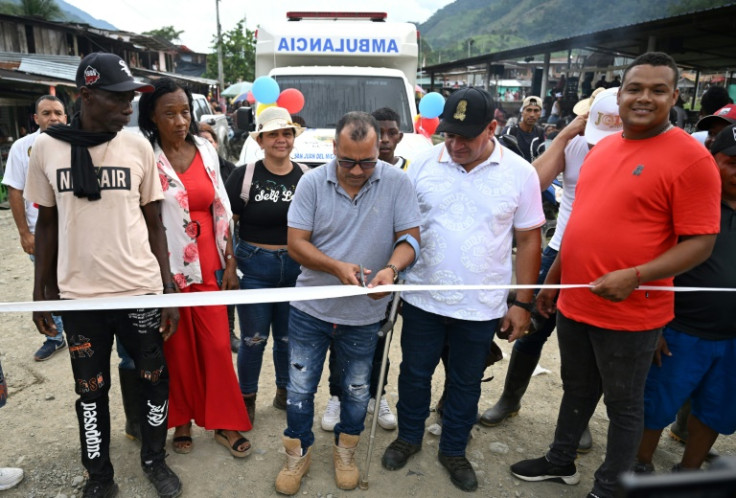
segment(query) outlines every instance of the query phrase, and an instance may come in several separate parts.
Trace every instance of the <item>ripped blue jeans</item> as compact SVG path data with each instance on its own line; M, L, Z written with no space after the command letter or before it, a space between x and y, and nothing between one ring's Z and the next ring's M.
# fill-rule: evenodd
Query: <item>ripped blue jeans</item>
M237 306L240 326L241 338L237 361L238 377L242 394L257 393L264 352L267 344L270 329L273 336L273 359L276 388L286 388L289 376L288 324L290 307L288 302L274 303L242 304ZM236 256L239 268L243 275L240 281L240 289L251 289L293 287L300 272L300 266L288 254L286 249L270 250L254 246L241 240L236 247Z
M284 432L285 436L301 440L303 449L315 443L312 428L314 416L314 396L320 380L328 348L333 342L336 354L337 367L341 375L342 389L340 421L334 428L336 439L340 433L358 435L363 431L367 405L370 397L369 390L371 370L380 322L363 326L338 325L321 320L292 307L289 322L289 344L290 358L289 381L287 389L287 428Z

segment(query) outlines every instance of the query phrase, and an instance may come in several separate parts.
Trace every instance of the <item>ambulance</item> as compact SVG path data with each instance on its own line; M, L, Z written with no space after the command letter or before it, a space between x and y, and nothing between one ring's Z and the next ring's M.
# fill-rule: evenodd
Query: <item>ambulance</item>
M305 96L304 108L292 118L306 129L296 140L291 159L314 167L334 159L333 144L336 124L345 113L351 111L371 112L382 107L389 107L396 111L400 118L399 126L404 135L395 152L399 156L410 159L433 145L428 138L413 131L417 112L414 94L418 56L417 30L413 24L386 22L386 13L364 12L287 12L287 21L257 28L255 77L270 76L278 82L281 91L290 88L298 89ZM264 153L250 136L244 144L238 163L246 164L262 158ZM247 129L255 118L249 112L243 120L240 113L237 127Z

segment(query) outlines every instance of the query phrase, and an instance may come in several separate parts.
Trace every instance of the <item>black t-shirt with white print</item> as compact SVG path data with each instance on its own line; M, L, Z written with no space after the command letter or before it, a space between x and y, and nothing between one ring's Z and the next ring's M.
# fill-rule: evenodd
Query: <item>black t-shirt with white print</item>
M300 167L293 163L292 171L285 175L277 175L272 173L266 168L261 160L256 163L247 206L240 196L246 168L240 166L231 174L226 183L226 189L231 205L233 213L240 216L239 225L239 239L262 244L277 245L285 245L287 241L287 213L297 184L303 173Z

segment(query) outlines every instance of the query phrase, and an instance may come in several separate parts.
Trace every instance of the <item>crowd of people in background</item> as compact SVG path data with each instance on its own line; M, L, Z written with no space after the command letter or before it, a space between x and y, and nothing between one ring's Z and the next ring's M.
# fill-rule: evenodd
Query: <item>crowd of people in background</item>
M437 458L458 490L475 491L480 483L466 453L473 424L497 428L516 415L547 340L556 329L561 361L562 390L556 427L549 423L551 444L545 455L515 463L509 470L520 481L580 482L575 460L594 444L587 424L602 397L609 420L604 459L596 471L589 498L613 498L623 472L653 473L653 455L665 427L686 446L675 471L701 469L719 435L736 432L736 308L729 292L642 291L639 286L736 288L736 107L722 87L705 93L694 139L684 131L676 63L666 53L650 52L637 57L611 83L588 72L581 85L583 94L566 113L564 80L550 91L551 100L525 95L517 115L499 106L483 88L463 87L447 97L437 130L443 140L409 160L394 154L403 136L396 111L387 108L350 111L336 125L333 160L312 170L289 159L302 128L285 109L274 106L259 112L251 136L263 150L263 160L236 167L217 155L214 130L193 121L191 92L167 77L149 85L135 81L120 57L99 52L84 57L76 73L81 108L69 122L59 100L47 95L36 101L37 131L14 145L5 178L21 246L34 260L34 301L333 285L361 285L378 291L368 295L277 303L237 304L241 338L233 337L234 309L223 305L149 309L34 312L33 323L46 340L34 357L41 362L68 345L75 387L82 462L88 474L83 497L112 497L118 490L110 457L110 352L117 342L126 415L136 427L126 431L141 442L140 465L160 498L181 496L183 482L165 462L166 433L172 428L171 448L180 455L195 452L192 423L211 431L234 458L247 458L253 447L243 433L254 429L263 356L271 334L276 392L271 404L284 412L284 465L274 475L276 492L294 496L313 462L315 399L328 351L330 374L327 409L320 422L331 433L335 484L344 491L358 487L360 473L355 456L368 412L376 411L383 429L398 431L380 459L385 470L396 471L422 450L435 370L442 360L446 376ZM396 416L377 378L384 348L378 336L393 296L376 288L402 279L411 284L592 284L587 288L502 290L402 292L402 323ZM479 413L480 388L495 336L514 343L501 396L494 405ZM542 192L560 176L563 197L554 236L542 251ZM129 120L134 92L141 92L139 126L144 137L120 131ZM22 469L0 468L0 491L22 481ZM0 366L0 407L8 395Z

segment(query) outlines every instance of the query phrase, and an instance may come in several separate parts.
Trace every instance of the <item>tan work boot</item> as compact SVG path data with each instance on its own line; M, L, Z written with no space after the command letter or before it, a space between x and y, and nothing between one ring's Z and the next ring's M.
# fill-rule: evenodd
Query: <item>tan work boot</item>
M338 488L346 490L351 490L357 487L359 480L359 471L355 462L354 456L360 437L360 436L341 433L339 436L339 442L333 446L333 457L335 469L335 480Z
M283 442L287 457L285 465L279 473L276 479L275 486L276 491L282 494L289 495L295 495L299 490L302 477L306 474L310 466L312 445L307 449L306 453L302 456L301 440L297 439L283 437Z

